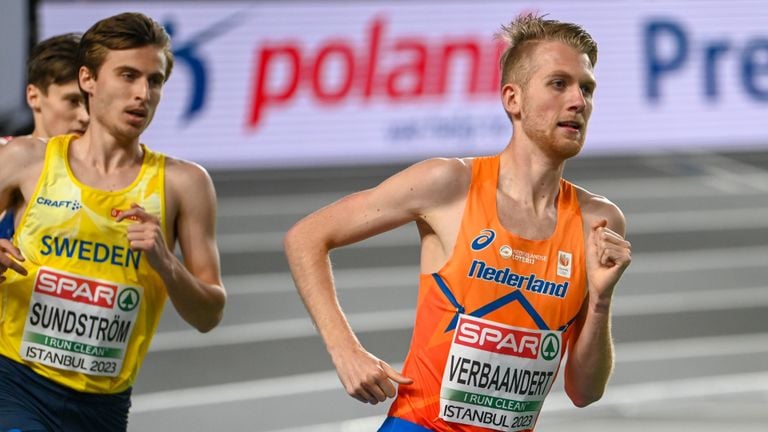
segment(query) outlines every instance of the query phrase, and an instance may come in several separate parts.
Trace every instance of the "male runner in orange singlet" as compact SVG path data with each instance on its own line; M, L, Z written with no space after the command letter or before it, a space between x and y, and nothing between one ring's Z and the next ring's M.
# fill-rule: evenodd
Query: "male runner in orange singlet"
M610 330L610 309L613 290L631 260L630 245L624 240L625 220L619 208L606 199L563 180L564 161L578 154L584 143L595 87L596 42L578 25L549 20L531 14L522 15L503 28L502 35L509 44L501 59L501 100L514 129L508 145L498 154L488 157L426 160L399 172L376 187L346 197L304 218L288 231L284 244L296 286L328 350L347 393L363 402L378 403L396 395L394 383L401 384L381 431L531 431L566 353L565 390L575 405L583 407L601 398L613 367L613 347ZM402 374L363 348L355 336L337 302L328 254L331 249L356 242L415 220L421 239L421 272L414 334Z

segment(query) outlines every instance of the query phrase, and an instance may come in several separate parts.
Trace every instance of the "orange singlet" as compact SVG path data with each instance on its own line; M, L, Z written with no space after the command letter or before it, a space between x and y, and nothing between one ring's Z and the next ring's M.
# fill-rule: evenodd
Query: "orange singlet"
M561 179L557 205L557 225L550 238L543 240L527 240L505 230L498 219L496 201L500 159L499 155L473 159L471 183L457 240L451 258L438 273L421 274L415 326L403 374L414 379L414 385L401 385L382 430L482 431L532 431L542 404L556 377L562 356L573 333L571 327L581 308L586 295L586 276L582 219L575 186Z

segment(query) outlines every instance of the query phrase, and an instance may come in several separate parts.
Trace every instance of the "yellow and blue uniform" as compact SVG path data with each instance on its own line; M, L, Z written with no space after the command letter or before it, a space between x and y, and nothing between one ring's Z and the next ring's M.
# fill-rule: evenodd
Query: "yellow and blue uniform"
M122 190L102 191L83 184L73 175L68 162L68 148L76 135L53 137L48 143L42 173L12 240L26 259L22 264L28 272L27 277L7 271L0 299L0 355L26 367L60 386L77 392L104 395L120 394L130 390L160 319L167 295L162 279L151 267L144 253L130 249L126 233L131 220L116 221L117 216L135 203L159 219L165 234L165 156L143 147L143 161L139 174L133 182Z

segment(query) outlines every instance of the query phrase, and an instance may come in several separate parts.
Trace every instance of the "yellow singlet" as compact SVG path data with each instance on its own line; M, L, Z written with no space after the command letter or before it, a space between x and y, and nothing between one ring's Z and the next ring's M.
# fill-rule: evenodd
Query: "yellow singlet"
M161 220L162 230L166 234L164 180L165 156L143 147L144 159L138 176L127 188L116 191L101 191L83 184L74 177L68 162L68 147L76 135L54 137L48 142L43 170L14 236L14 242L26 259L22 264L29 273L26 277L11 271L6 272L7 280L0 285L2 292L0 311L0 354L28 366L37 373L65 386L79 391L104 394L121 392L132 385L158 324L167 295L162 279L151 267L142 251L131 251L126 235L127 227L136 221L126 220L116 222L116 217L136 203Z

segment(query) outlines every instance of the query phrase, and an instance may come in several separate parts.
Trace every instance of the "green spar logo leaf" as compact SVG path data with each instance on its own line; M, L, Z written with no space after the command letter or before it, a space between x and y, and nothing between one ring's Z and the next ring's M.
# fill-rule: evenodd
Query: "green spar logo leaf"
M140 297L138 290L134 288L124 288L120 293L118 297L118 307L122 310L126 312L130 312L138 306Z
M557 355L560 349L560 342L555 334L550 333L545 336L542 343L543 348L541 352L542 356L545 360L552 360L557 357Z

